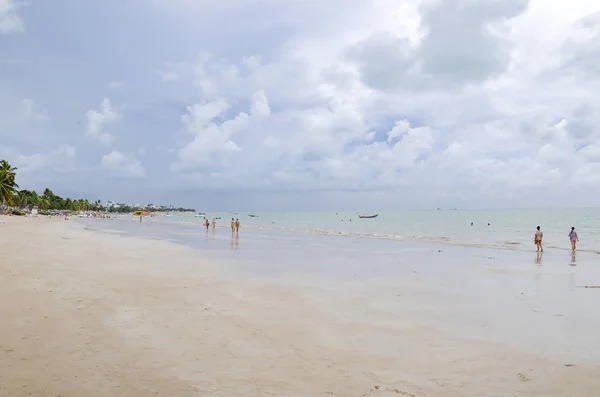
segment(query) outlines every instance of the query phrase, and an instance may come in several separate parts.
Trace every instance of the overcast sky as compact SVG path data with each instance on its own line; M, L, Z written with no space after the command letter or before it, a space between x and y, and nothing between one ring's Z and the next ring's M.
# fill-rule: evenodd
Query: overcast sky
M301 0L222 0L218 1L182 0L0 0L0 156L17 166L20 187L40 190L47 187L64 196L75 195L92 199L184 205L203 210L323 210L457 207L461 208L596 205L600 192L600 3L596 0Z

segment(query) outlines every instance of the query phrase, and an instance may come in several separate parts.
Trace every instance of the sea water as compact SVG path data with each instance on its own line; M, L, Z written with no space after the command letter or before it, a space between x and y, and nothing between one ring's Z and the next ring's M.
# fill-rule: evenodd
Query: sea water
M334 235L375 239L412 240L450 244L500 248L514 250L530 250L533 245L533 235L538 224L544 233L544 243L547 248L570 249L570 244L567 236L571 227L575 226L581 241L579 247L581 251L589 251L600 252L600 208L579 208L573 209L448 210L424 210L379 212L377 217L369 219L359 218L357 213L339 212L311 213L307 212L287 213L236 213L232 212L206 213L206 218L211 219L221 217L217 222L221 226L229 227L230 218L239 218L243 228L327 235ZM174 214L167 217L161 216L145 219L145 221L191 224L203 224L205 219L191 214Z

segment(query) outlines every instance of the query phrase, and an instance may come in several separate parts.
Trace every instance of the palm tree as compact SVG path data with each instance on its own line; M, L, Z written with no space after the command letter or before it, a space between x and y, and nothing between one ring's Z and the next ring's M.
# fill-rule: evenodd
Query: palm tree
M17 191L18 186L15 181L17 168L12 166L5 160L0 160L0 203L4 206L5 202L13 201L13 198Z

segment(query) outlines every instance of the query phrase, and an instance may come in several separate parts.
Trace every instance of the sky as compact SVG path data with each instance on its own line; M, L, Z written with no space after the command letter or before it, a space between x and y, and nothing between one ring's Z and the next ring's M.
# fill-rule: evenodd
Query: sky
M600 3L595 0L317 0L290 1L270 0L120 0L88 1L0 0L0 157L17 166L19 187L41 191L47 186L59 195L133 203L160 203L212 211L224 210L287 211L429 208L477 208L595 206L600 190Z

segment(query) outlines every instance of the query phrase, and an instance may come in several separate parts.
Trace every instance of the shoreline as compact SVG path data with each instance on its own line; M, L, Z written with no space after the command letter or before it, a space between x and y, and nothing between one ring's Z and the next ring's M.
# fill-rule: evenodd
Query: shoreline
M238 255L228 264L212 251L204 251L164 241L86 230L79 223L38 218L3 218L6 222L0 226L0 297L7 303L0 310L4 320L0 326L0 396L35 395L87 396L142 395L198 396L207 394L279 396L308 395L367 396L383 395L444 396L469 396L532 393L548 396L593 395L600 385L597 375L600 365L563 361L551 355L533 354L506 344L459 337L407 311L398 312L396 305L427 309L438 302L437 287L421 276L399 275L377 281L348 280L324 285L295 285L236 271L247 263ZM402 295L399 301L386 300L390 294Z
M521 242L517 239L500 241L494 240L469 242L466 236L445 236L411 235L406 236L386 233L346 231L334 229L308 228L303 226L281 226L242 224L242 230L248 230L259 233L270 233L275 234L282 233L301 234L328 237L350 238L372 240L379 240L395 242L421 243L431 245L436 245L490 249L495 249L508 251L527 252L535 251L536 247L533 243L533 230L531 236ZM171 219L162 219L158 216L157 219L148 219L146 223L158 225L179 225L177 226L204 230L202 224L196 223L191 220L183 220L175 221ZM552 238L544 240L544 249L552 251L571 252L571 247L566 239L564 245L555 241L556 234ZM600 246L594 246L584 245L583 248L579 247L576 252L600 255ZM138 223L136 218L122 216L115 219L117 222L130 223ZM217 230L229 230L229 224L217 225ZM592 241L588 237L587 242ZM527 248L529 245L532 249Z

